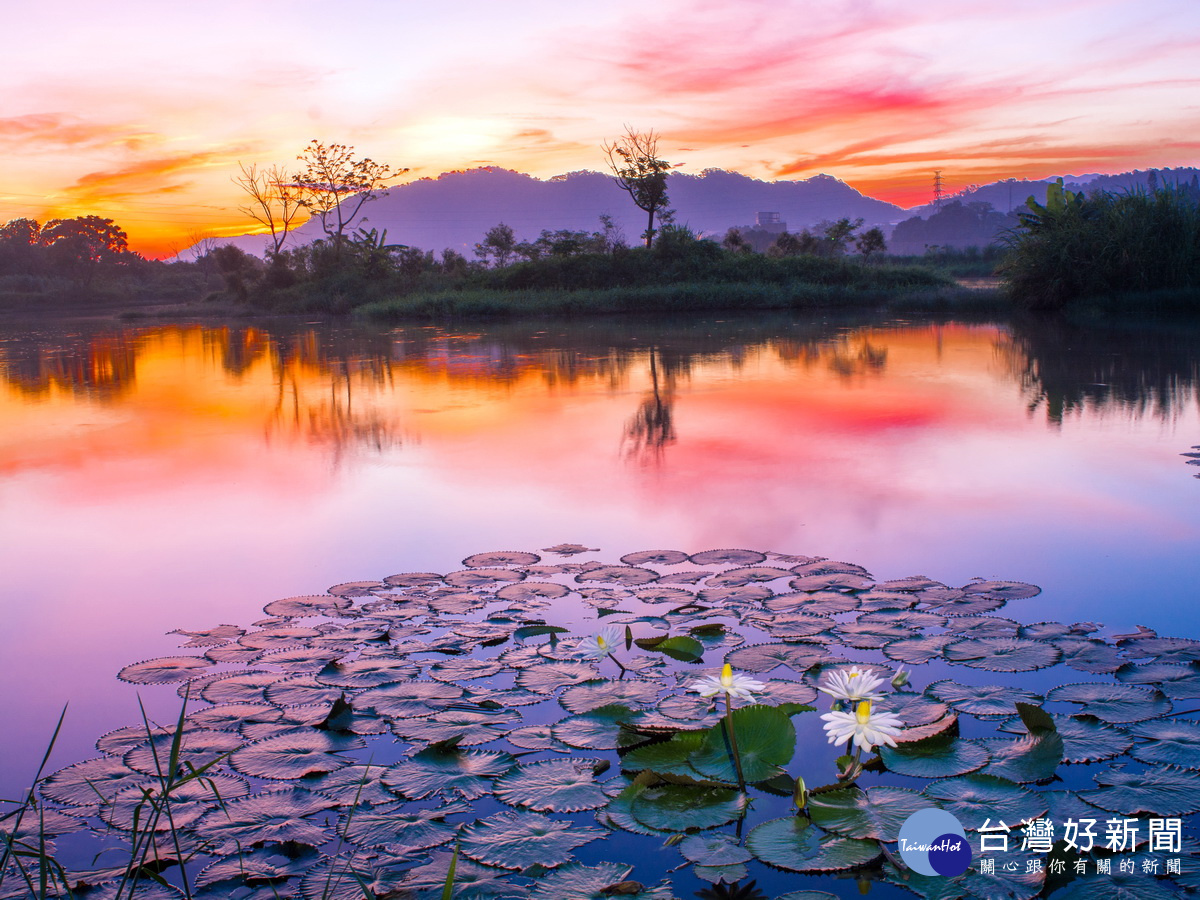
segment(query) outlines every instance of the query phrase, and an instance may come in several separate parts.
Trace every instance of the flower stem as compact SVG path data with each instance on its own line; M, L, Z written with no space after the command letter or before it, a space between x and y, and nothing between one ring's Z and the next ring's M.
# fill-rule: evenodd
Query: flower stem
M620 674L619 679L624 677L628 670L620 661L615 655L609 653L609 658L617 665L620 670Z
M730 695L725 693L726 715L724 720L737 776L739 790L744 793L746 788L732 717L732 708Z

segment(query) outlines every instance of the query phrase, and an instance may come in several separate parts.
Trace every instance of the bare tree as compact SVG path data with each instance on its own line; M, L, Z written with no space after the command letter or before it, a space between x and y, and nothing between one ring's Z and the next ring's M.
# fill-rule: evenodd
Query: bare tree
M296 177L296 185L302 189L300 203L318 217L326 234L333 243L335 256L340 254L345 232L366 202L375 198L388 181L409 170L405 168L394 170L387 164L377 163L369 158L357 159L353 147L336 143L328 145L314 139L298 158L306 167Z
M602 148L607 156L610 168L616 177L616 184L628 193L638 207L648 214L648 224L643 236L647 247L651 246L655 232L655 217L667 204L667 176L672 167L670 163L658 158L657 153L658 136L654 131L640 132L626 125L626 133L616 142L603 144Z
M303 189L296 181L295 177L284 172L280 166L275 165L260 171L256 165L238 164L242 174L232 180L251 198L249 204L238 209L269 229L272 241L271 255L276 255L280 252L294 221L304 207Z

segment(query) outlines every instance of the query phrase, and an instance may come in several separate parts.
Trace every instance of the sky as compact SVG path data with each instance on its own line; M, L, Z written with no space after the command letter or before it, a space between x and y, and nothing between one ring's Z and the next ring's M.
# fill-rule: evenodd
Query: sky
M659 155L692 174L717 166L764 179L800 179L826 172L875 197L909 207L930 200L933 169L940 169L950 191L1003 178L1113 172L1200 164L1200 4L1187 0L778 0L613 0L601 5L522 0L501 4L471 0L443 6L399 0L209 2L198 6L134 0L47 0L6 16L6 45L0 73L0 220L101 214L125 227L132 247L148 255L167 255L202 238L254 231L233 178L240 163L291 166L310 139L349 144L361 155L408 170L402 180L491 164L543 177L604 166L601 144L631 127L660 133Z

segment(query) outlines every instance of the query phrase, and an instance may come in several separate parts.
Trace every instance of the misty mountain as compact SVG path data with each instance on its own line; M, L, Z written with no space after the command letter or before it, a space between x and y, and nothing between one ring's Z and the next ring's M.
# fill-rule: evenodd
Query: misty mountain
M1105 191L1117 193L1130 190L1197 183L1200 169L1180 167L1134 171L1112 175L1089 174L1076 176L1062 175L1066 189L1087 193ZM1056 177L1041 180L1009 179L969 188L949 196L942 201L957 200L965 204L976 202L990 203L998 212L1006 213L1024 206L1028 197L1033 196L1038 203L1045 203L1047 186L1056 181ZM938 210L932 202L906 211L912 216L929 217Z
M600 215L610 215L622 229L629 245L637 244L646 226L646 217L608 175L595 172L574 172L544 180L506 169L484 168L442 174L390 188L365 205L353 228L387 230L387 241L437 251L450 247L471 257L475 246L489 229L502 221L512 227L519 241L536 239L542 230L600 230ZM887 225L903 216L902 208L863 195L845 183L825 174L801 181L762 181L736 173L709 169L699 175L672 173L669 177L669 204L676 212L676 222L703 234L720 237L731 227L753 225L759 212L775 212L791 231L842 217L862 218L869 224ZM306 243L323 236L318 221L309 221L289 236L288 247ZM221 240L260 255L268 242L262 235L247 235Z
M387 232L387 241L435 251L451 248L472 258L474 246L491 227L503 221L513 228L518 240L535 240L542 230L599 231L601 215L611 215L630 245L637 244L646 226L645 216L608 175L596 172L574 172L544 180L506 169L492 167L446 173L390 188L368 203L353 226ZM866 196L835 177L822 174L800 181L765 181L718 169L708 169L697 175L674 172L669 177L669 200L678 222L706 236L721 238L730 227L751 228L761 212L777 213L790 232L845 217L864 219L866 227L880 225L888 235L899 222L930 218L939 211L932 203L907 210ZM943 206L951 202L991 204L1001 215L1024 205L1029 195L1044 203L1049 180L1010 179L966 189L943 200ZM1106 175L1064 176L1065 185L1070 189L1123 191L1152 185L1194 184L1200 171L1194 168L1165 169ZM933 241L911 225L903 235L906 252L921 252L925 242L951 246L986 245L990 224L956 240L939 233ZM269 242L263 235L246 235L220 240L261 256ZM323 236L318 222L310 221L289 235L288 246L304 244ZM192 258L187 250L180 258Z

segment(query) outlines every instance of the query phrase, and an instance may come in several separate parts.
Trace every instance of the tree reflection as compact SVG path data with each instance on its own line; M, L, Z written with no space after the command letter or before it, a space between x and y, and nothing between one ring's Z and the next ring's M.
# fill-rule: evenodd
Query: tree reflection
M674 425L675 379L674 371L670 368L665 369L661 385L658 360L662 352L651 346L649 353L649 370L651 389L644 396L636 413L626 426L623 443L626 458L635 461L644 466L662 461L666 446L675 442L676 436Z
M1082 326L1061 319L1041 318L1014 321L1009 337L998 342L998 356L1021 387L1031 413L1043 410L1049 423L1060 425L1065 417L1088 410L1172 419L1197 398L1197 385L1200 381L1200 327L1190 323L1092 323Z

